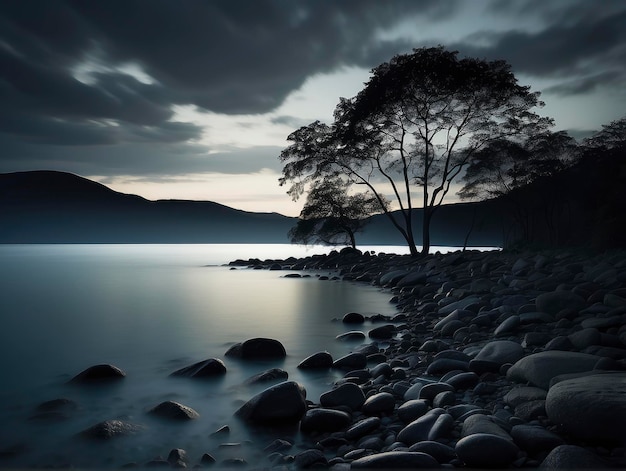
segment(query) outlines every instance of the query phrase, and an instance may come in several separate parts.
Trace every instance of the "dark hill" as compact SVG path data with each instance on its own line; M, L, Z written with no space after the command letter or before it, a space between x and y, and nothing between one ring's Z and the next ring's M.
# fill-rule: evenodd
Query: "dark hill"
M150 201L138 196L116 192L103 185L72 174L50 171L36 171L0 174L0 243L289 243L287 232L296 224L296 219L275 213L257 213L238 210L213 202L172 200ZM502 245L502 221L496 206L492 202L443 205L436 214L432 228L432 240L434 245L462 246L470 228L469 245L478 246ZM363 234L356 235L359 245L405 245L404 241L385 216L374 216ZM415 210L415 225L416 243L420 243L421 210Z
M212 202L203 202L170 200L150 201L138 196L118 193L105 186L72 174L48 171L0 174L0 243L288 243L286 233L294 223L294 219L274 213L253 213L238 210Z

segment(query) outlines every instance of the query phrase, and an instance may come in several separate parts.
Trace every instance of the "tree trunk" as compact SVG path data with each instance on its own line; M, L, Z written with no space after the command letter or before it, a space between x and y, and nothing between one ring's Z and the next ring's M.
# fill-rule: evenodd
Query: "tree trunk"
M431 223L433 208L427 205L423 209L423 222L422 229L423 233L422 242L422 255L428 255L430 250L430 223Z

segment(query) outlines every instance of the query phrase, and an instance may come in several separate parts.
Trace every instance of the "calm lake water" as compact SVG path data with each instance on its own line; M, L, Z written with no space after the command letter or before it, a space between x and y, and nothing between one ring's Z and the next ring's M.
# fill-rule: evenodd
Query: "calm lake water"
M264 388L241 385L247 378L272 366L288 370L290 379L301 382L307 388L307 397L316 402L339 376L335 372L303 373L295 367L304 357L325 349L336 358L351 351L355 344L338 342L335 336L348 330L341 322L332 321L350 311L395 315L395 307L389 303L390 294L371 286L312 278L284 278L285 272L242 269L233 270L221 265L238 258L282 258L326 252L330 249L281 245L0 245L0 367L3 377L0 393L0 467L62 466L117 467L132 461L144 463L158 456L166 457L172 448L185 448L192 464L198 463L203 453L209 452L220 461L231 456L244 456L251 460L273 438L255 436L231 415L245 401ZM245 363L223 357L230 345L256 336L280 339L289 354L285 360L262 363ZM116 418L147 426L140 435L93 444L74 435L97 422ZM68 386L67 381L88 366L109 362L123 369L128 375L119 385L104 388ZM223 358L229 372L219 381L198 381L167 376L174 370L211 357ZM201 419L182 424L160 423L145 412L164 400L176 400L198 411ZM72 398L80 407L66 420L54 422L30 419L39 403L58 398ZM231 427L231 435L217 439L209 435L226 423ZM386 252L407 253L403 247L362 247ZM222 442L241 442L242 447L219 447Z

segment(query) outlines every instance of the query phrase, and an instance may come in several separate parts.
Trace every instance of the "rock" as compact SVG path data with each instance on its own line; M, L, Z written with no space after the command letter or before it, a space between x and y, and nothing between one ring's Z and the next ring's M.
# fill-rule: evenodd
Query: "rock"
M601 341L601 334L597 329L593 328L586 328L568 335L568 338L574 347L579 350L583 350L587 347L594 345L599 345Z
M545 400L548 391L540 388L527 386L520 386L512 389L505 395L503 399L506 404L514 408L523 403L536 400Z
M224 375L227 371L226 367L222 360L214 358L211 358L180 369L170 374L170 376L179 376L195 378L207 378Z
M429 434L438 417L446 411L443 409L432 409L421 417L415 420L403 428L398 434L397 439L402 442L410 446L420 441L428 440Z
M303 451L295 456L294 463L296 467L302 469L323 467L327 467L327 460L323 452L319 450L315 449L311 449Z
M438 416L436 420L428 434L428 440L435 440L447 437L450 432L454 426L454 419L449 413L443 413Z
M345 412L337 410L323 408L309 409L303 418L302 418L300 426L302 432L333 432L345 429L351 423L351 416Z
M449 391L454 393L454 388L447 383L443 382L437 382L424 385L420 390L419 399L426 399L432 401L438 393Z
M475 386L479 383L480 379L476 373L472 372L463 372L453 375L444 381L451 386L455 390L462 390L471 388Z
M343 333L336 336L336 339L341 341L345 341L362 340L366 338L365 334L363 332L354 330L347 332Z
M426 372L430 375L438 375L446 373L454 370L467 371L469 368L469 363L465 361L445 358L440 358L433 361L428 367Z
M350 440L355 440L360 438L375 430L379 427L381 423L381 419L377 417L368 417L368 418L361 420L350 427L346 432L346 438Z
M555 316L559 311L566 309L579 310L586 308L586 302L582 297L570 291L552 291L554 292L543 293L537 296L535 303L537 307L538 311L547 313Z
M174 401L164 401L148 411L149 413L163 418L174 420L182 420L180 421L197 419L199 415L194 409Z
M515 425L511 431L511 436L516 444L523 450L534 456L540 453L550 451L556 447L565 444L565 441L559 436L540 426L524 425Z
M401 279L409 273L405 270L393 270L386 273L381 276L378 283L382 286L387 286L392 287Z
M172 449L168 455L167 461L172 467L177 468L187 468L186 464L188 461L187 454L185 450L178 448Z
M614 443L624 445L626 441L626 379L626 372L621 372L586 376L560 382L554 385L548 392L546 400L546 410L549 418L553 423L558 424L568 433L582 440L604 443Z
M540 470L562 470L583 469L598 470L613 467L608 465L606 461L592 452L584 448L573 445L562 445L553 449L546 457L540 465Z
M201 458L200 463L203 466L209 466L213 465L216 461L214 457L208 453L204 453Z
M497 336L508 334L517 330L521 323L519 315L512 315L503 321L498 325L494 331L494 335Z
M342 322L348 324L360 324L364 323L365 319L365 318L362 314L354 312L350 312L350 313L345 314L342 319Z
M512 381L523 383L527 382L546 390L549 388L550 380L555 376L562 374L588 371L592 369L600 357L593 355L575 352L551 351L545 351L529 355L516 362L507 372L507 378Z
M123 436L134 435L143 429L143 426L118 420L108 420L99 423L80 432L80 435L86 438L101 440L108 440L114 438Z
M369 338L377 340L387 340L392 338L396 334L396 330L395 325L389 324L387 325L379 326L369 331L368 334Z
M516 408L515 406L514 415L527 422L542 417L546 416L545 404L545 400L534 400L519 404Z
M391 451L363 457L356 460L351 463L351 469L434 469L440 467L438 462L431 456L425 453L416 452Z
M306 411L306 391L301 385L293 381L287 381L268 388L253 397L236 411L235 415L247 422L269 425L294 424L300 421Z
M436 441L430 441L426 441L418 442L410 447L408 451L415 452L420 452L425 453L431 456L440 463L447 463L456 458L455 450L451 447Z
M476 434L486 434L495 435L508 440L511 440L510 434L497 423L493 416L490 416L482 414L476 414L468 417L463 421L461 432L461 436L465 437Z
M278 340L266 338L254 338L231 346L225 354L226 356L235 357L247 360L283 358L287 355L284 347Z
M320 404L325 407L331 407L346 406L353 410L359 410L365 402L366 398L361 388L357 385L353 383L344 383L331 390L321 394L320 399Z
M329 352L323 351L311 355L303 360L298 364L297 368L302 369L324 369L332 367L333 363L333 358Z
M244 384L250 385L269 382L274 381L283 381L288 378L288 374L285 370L278 368L273 368L257 374L245 380Z
M387 392L380 392L367 398L361 409L364 414L369 415L379 415L391 413L395 407L395 399L393 395Z
M367 367L367 355L360 353L350 353L334 361L332 367L338 369L350 370L357 369L361 369Z
M458 457L469 467L490 468L505 468L512 464L517 458L519 451L518 447L512 441L497 435L485 433L477 433L465 437L456 442L455 451Z
M107 364L101 364L92 366L86 369L72 378L69 382L74 383L79 383L83 384L107 382L121 380L127 375L121 369L113 365Z
M520 344L507 340L496 340L486 344L469 364L470 369L480 375L486 372L498 372L501 366L506 363L514 363L521 359L524 355L524 351Z
M429 408L427 400L413 399L414 400L409 400L403 403L397 410L398 417L403 423L407 424L423 416L427 412Z

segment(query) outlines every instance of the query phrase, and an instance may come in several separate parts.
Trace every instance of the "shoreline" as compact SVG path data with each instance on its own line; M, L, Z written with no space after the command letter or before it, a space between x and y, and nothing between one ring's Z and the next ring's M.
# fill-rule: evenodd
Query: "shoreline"
M404 323L391 329L392 337L379 339L380 349L354 348L367 354L367 367L347 369L344 378L335 384L335 391L352 382L362 391L366 402L356 408L343 404L328 405L309 402L300 424L304 439L297 450L291 448L270 457L271 464L297 468L317 466L338 470L361 468L440 467L553 469L626 467L626 287L626 251L617 251L595 254L583 249L517 252L468 250L415 258L405 255L363 253L349 249L324 255L280 260L236 260L228 266L288 271L301 270L336 270L340 280L368 283L389 291ZM333 426L332 411L348 413L350 423ZM360 329L358 324L346 324L346 330ZM362 333L372 338L372 331Z

